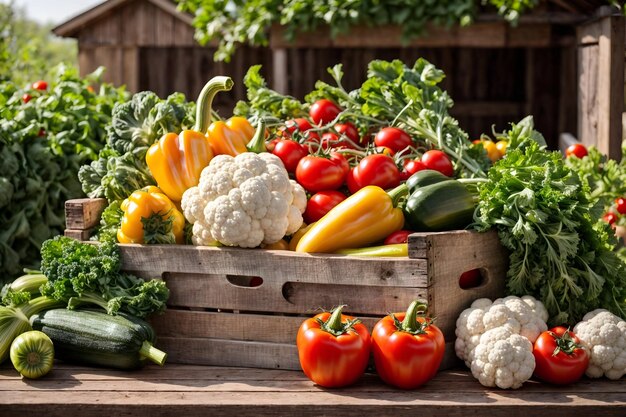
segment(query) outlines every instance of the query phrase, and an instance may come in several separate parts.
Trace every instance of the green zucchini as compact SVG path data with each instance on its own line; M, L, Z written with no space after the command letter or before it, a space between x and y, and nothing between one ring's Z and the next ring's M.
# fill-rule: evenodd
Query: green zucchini
M52 369L54 358L54 348L53 343L47 335L40 331L28 331L21 334L13 340L10 350L10 358L16 370L24 377L34 379L44 376Z
M445 181L450 181L454 179L445 175L438 171L429 169L425 169L417 172L409 177L406 182L406 184L409 190L409 193L413 193L418 189L425 186Z
M463 184L455 180L444 181L421 187L409 195L404 208L405 218L412 231L440 231L462 229L471 223L475 207L474 199L472 195Z
M155 334L151 326L145 321L132 316L120 313L114 316L99 311L83 310L52 309L31 317L32 328L46 333L53 341L58 358L69 362L73 361L86 364L121 369L136 369L141 367L148 359L162 366L167 355L153 346L155 339Z

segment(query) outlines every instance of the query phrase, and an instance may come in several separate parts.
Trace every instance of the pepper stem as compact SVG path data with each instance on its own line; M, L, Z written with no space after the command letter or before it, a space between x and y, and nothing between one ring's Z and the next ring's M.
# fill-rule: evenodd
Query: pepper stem
M409 194L409 190L407 185L405 184L407 183L403 183L388 192L387 193L392 200L393 206L397 208L401 200Z
M230 77L224 76L216 76L207 82L201 91L196 102L196 123L193 130L203 133L206 133L211 122L212 102L216 94L221 91L228 91L232 89L234 83Z
M413 334L420 334L425 332L425 328L428 326L429 322L424 323L417 320L417 314L425 312L427 308L427 304L423 303L418 300L414 300L408 308L404 318L401 323L394 315L393 318L395 323L398 331L401 331Z
M361 322L357 319L348 320L344 323L342 320L342 310L345 305L340 305L333 310L331 315L326 322L319 319L317 319L320 325L321 329L337 337L349 332L349 331L353 330L353 326Z
M256 130L254 135L246 146L246 147L249 152L260 153L267 151L265 143L265 122L263 119L259 119L258 121Z

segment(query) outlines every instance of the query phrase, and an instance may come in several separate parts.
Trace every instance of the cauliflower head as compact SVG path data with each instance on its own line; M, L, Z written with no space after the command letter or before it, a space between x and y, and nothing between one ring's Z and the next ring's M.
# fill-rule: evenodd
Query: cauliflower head
M604 376L613 380L620 379L626 372L626 321L604 309L597 309L586 314L581 322L577 323L573 330L580 340L582 345L589 353L590 361L586 373L587 377L598 378Z
M532 343L525 337L514 332L507 326L502 326L487 331L479 337L479 342L474 351L471 367L472 375L483 385L489 387L498 387L504 389L517 389L532 376L535 366Z
M493 301L485 298L475 300L470 307L462 312L457 320L455 332L456 336L455 345L455 350L458 357L465 361L466 366L470 367L473 360L473 353L479 342L482 335L487 331L501 327L505 327L513 333L526 337L532 344L543 331L547 330L546 322L548 315L546 308L542 303L531 296L517 297L513 295Z
M263 243L268 244L274 243L298 230L303 222L302 214L305 210L307 201L304 189L290 178L281 160L273 154L245 152L234 157L229 155L219 155L213 158L208 166L202 171L199 184L189 189L183 194L181 205L185 217L192 225L192 240L195 245L211 245L215 240L226 246L236 246L249 248L256 247Z

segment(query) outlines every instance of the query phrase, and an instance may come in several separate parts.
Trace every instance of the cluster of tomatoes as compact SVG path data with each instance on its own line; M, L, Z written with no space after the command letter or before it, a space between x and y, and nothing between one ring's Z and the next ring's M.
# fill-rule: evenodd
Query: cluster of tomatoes
M34 82L31 86L32 90L42 91L46 91L48 88L48 84L46 81L41 80ZM22 100L24 103L28 103L33 97L32 95L28 93L24 93L22 96Z
M343 110L331 100L321 99L311 105L308 118L298 118L286 121L284 127L268 145L268 150L281 159L287 170L305 189L311 196L304 217L308 224L320 219L328 211L351 194L368 185L375 185L385 189L394 188L413 174L424 169L434 169L448 176L454 176L454 167L448 156L440 150L426 149L422 152L417 152L416 144L409 134L400 128L388 126L361 136L356 126L349 121L335 122Z
M612 226L616 226L618 221L622 216L626 214L626 197L618 197L614 202L612 206L603 216L603 220Z

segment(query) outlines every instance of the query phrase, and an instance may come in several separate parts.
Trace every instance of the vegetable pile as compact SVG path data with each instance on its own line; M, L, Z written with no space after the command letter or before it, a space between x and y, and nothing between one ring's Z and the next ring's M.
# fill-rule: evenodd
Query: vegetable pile
M109 123L114 104L125 100L127 96L123 89L117 89L101 82L102 69L81 79L74 69L59 67L55 78L49 82L41 80L23 89L9 81L0 83L0 276L0 284L18 276L24 267L37 268L39 263L39 250L43 241L62 232L64 228L64 206L66 200L83 196L77 174L80 167L96 158L105 141L105 126ZM92 85L100 84L99 90L95 92Z

